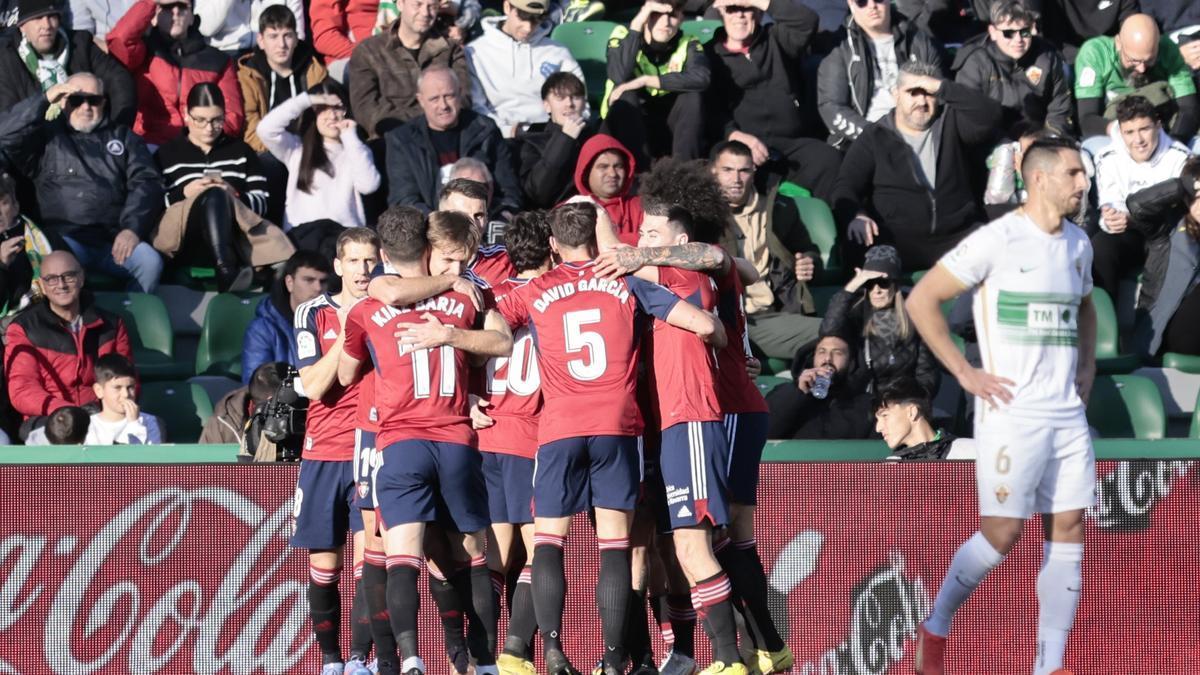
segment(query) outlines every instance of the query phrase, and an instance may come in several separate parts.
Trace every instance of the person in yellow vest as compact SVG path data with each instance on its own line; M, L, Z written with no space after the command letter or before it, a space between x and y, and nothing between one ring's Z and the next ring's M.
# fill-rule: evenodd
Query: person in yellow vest
M683 13L684 0L647 0L628 27L618 25L610 36L607 53L607 83L600 111L607 131L635 153L639 166L650 166L649 160L667 155L680 159L696 159L702 157L702 139L704 128L702 97L710 82L710 69L703 48L697 39L683 34L680 29Z

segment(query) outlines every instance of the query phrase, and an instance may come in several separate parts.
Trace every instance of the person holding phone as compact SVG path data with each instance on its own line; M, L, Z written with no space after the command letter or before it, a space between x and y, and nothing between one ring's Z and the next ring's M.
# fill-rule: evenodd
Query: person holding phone
M201 83L192 88L187 97L186 133L160 147L154 155L168 187L167 200L170 205L152 236L153 246L168 258L177 258L186 263L215 266L219 291L241 291L249 288L253 279L253 268L285 261L295 251L281 230L263 219L267 206L267 183L256 154L240 137L224 134L225 99L219 87L211 83Z

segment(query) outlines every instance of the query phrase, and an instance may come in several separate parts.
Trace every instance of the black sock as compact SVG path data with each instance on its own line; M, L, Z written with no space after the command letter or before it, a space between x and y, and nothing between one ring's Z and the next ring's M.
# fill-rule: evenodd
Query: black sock
M753 634L762 639L762 648L772 652L784 649L784 643L777 631L768 606L768 587L765 573L753 539L747 542L736 542L724 547L717 555L718 560L728 575L734 592L745 606L745 617Z
M505 642L505 653L525 659L528 652L529 645L537 628L537 621L535 613L531 586L532 572L532 565L525 565L518 577L512 597L507 638Z
M370 623L370 616L365 599L365 590L361 577L364 565L361 561L354 569L355 581L355 593L351 612L352 624L351 631L350 654L351 660L357 658L365 663L368 659L373 645L373 641Z
M697 612L689 595L673 594L667 596L668 611L667 615L674 639L673 650L678 654L694 658L695 652L695 631L697 620Z
M605 645L604 664L620 672L624 672L626 622L628 614L631 577L629 548L628 539L610 540L600 539L600 567L596 593L596 600L600 615L602 632Z
M629 604L626 625L625 647L635 667L648 657L652 660L653 656L651 648L649 629L646 606L645 590L630 589L629 594Z
M398 671L397 647L388 612L386 591L388 574L386 568L386 556L369 550L363 567L362 590L369 618L372 637L376 647L376 655L378 659L381 673L393 673Z
M532 593L537 625L544 641L545 651L562 650L561 637L561 626L565 600L564 544L565 537L537 534L535 538L535 549L532 565Z
M737 630L730 599L731 593L731 586L728 578L723 571L713 576L698 582L692 592L699 598L713 645L714 660L721 661L727 664L740 663L741 659L737 647Z
M469 665L469 657L464 637L464 617L463 606L457 590L452 582L445 578L439 578L430 573L428 581L430 594L436 605L443 631L443 637L447 655L458 673L466 672Z
M308 592L311 620L314 634L323 658L323 663L334 663L342 661L339 642L340 618L339 570L327 570L310 565L310 582Z
M417 619L419 607L419 595L417 585L421 558L413 556L388 556L387 565L387 585L386 594L388 610L393 633L396 637L402 660L418 656Z
M490 573L484 559L480 558L472 561L470 565L456 572L452 583L458 594L459 605L467 608L469 616L467 639L467 645L471 656L478 665L493 665L495 661L496 638L498 617L495 603L496 599Z

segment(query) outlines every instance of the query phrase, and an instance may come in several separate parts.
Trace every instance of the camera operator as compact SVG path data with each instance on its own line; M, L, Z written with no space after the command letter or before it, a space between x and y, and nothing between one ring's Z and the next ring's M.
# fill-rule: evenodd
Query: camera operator
M206 421L199 440L200 444L220 444L235 443L239 445L238 461L253 462L293 461L299 458L304 426L304 410L308 403L294 391L295 370L286 362L270 362L263 364L254 370L248 385L230 391L214 405L214 414Z

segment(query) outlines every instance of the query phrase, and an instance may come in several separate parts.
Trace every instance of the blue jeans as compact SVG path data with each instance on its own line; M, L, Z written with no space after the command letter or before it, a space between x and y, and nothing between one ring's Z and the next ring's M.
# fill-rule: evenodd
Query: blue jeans
M128 281L127 290L153 293L157 288L163 268L163 261L159 253L146 242L140 242L122 265L118 265L113 258L110 244L99 247L87 247L80 242L63 235L62 240L66 243L85 270L94 270Z

